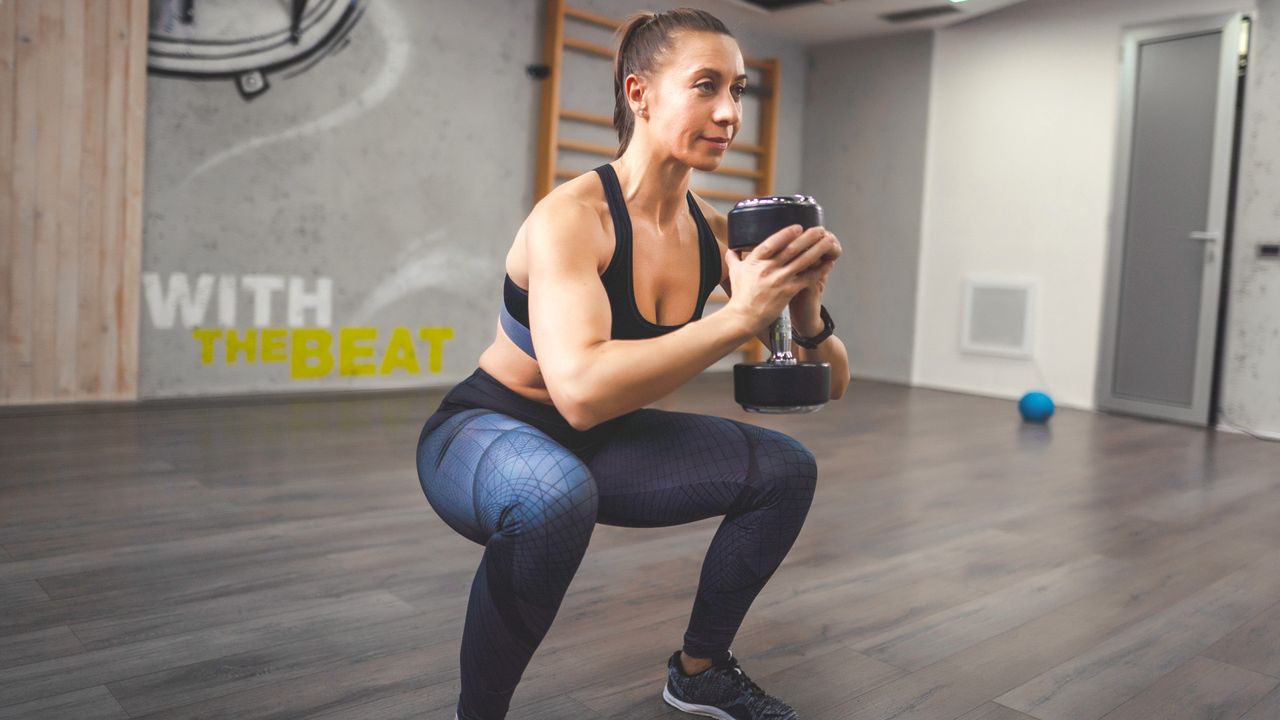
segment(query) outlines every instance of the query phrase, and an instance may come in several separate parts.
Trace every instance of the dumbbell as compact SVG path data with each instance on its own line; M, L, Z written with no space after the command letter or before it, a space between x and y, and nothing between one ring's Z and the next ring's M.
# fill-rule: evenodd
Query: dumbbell
M734 366L734 385L735 399L746 411L762 413L805 413L820 410L830 398L831 370L829 363L798 362L791 352L792 331L789 309L785 305L780 315L770 326L769 334L771 357L763 363L739 363ZM749 198L738 202L728 214L728 247L736 251L748 251L775 233L791 225L799 224L805 229L822 225L822 209L812 197L802 195Z

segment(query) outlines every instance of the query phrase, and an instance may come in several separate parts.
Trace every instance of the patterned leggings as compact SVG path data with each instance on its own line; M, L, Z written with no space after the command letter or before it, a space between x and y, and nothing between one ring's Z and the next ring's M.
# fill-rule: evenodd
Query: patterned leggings
M472 584L461 647L461 695L457 708L460 720L499 720L505 716L519 679L549 628L585 552L596 523L634 528L671 526L724 515L706 554L682 650L693 657L723 658L753 601L790 550L801 529L814 495L817 471L814 457L802 444L783 433L720 417L647 409L638 410L609 422L607 438L575 453L531 423L500 412L491 407L472 407L434 416L420 436L417 454L418 474L429 504L452 529L486 548ZM563 435L564 425L548 426L548 430Z

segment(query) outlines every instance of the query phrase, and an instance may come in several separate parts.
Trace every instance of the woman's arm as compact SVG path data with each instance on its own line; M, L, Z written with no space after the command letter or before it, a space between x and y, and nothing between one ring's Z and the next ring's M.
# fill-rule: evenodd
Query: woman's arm
M831 364L831 399L840 399L845 393L850 382L850 369L847 351L842 341L834 333L812 350L792 343L793 353L800 362L826 362ZM811 318L798 318L794 313L792 317L792 324L796 334L807 338L817 334L824 328L819 312L814 310Z
M540 368L553 403L575 429L583 430L646 405L670 393L751 337L755 319L732 306L664 335L644 340L611 340L611 313L607 294L600 280L594 250L603 240L604 229L592 208L572 198L548 198L542 200L530 215L526 236L529 272L529 317Z

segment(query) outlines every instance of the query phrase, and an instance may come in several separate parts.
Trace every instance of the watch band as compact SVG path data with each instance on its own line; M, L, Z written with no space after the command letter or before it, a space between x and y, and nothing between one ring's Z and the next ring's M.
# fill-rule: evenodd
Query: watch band
M823 321L824 325L823 329L815 336L808 338L804 338L800 336L792 328L792 341L796 344L807 349L814 349L834 333L834 322L824 304L820 306L820 316Z

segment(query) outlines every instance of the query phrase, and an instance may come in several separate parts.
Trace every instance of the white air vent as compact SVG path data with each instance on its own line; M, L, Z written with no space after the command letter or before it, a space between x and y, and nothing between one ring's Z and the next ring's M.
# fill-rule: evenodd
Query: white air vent
M961 349L966 352L1028 359L1032 352L1032 319L1034 315L1035 284L1031 281L1002 279L983 279L970 277L965 284L961 340Z

